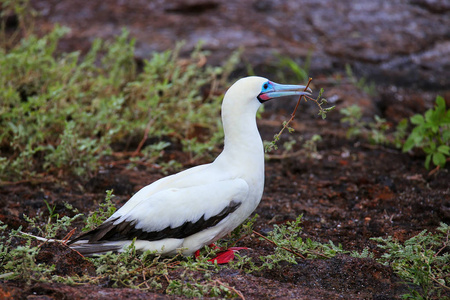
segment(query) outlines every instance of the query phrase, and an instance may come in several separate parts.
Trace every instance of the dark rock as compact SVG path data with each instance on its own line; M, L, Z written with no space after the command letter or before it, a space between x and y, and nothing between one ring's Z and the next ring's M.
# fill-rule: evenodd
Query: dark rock
M430 11L431 12L439 14L450 11L450 2L446 0L412 0L411 3L417 5Z
M350 64L358 75L378 82L432 89L448 89L450 82L448 71L450 64L450 22L448 0L402 0L387 2L382 0L306 1L279 1L271 0L255 1L251 0L239 1L187 0L174 2L158 1L135 1L131 2L114 0L100 2L86 1L79 2L50 0L39 0L32 3L43 16L37 24L48 28L48 23L60 23L73 29L61 46L65 50L81 49L86 51L94 37L110 38L120 33L121 27L127 27L137 40L136 56L140 59L151 57L153 51L160 51L172 48L178 41L185 40L185 53L189 53L201 39L204 48L213 51L208 63L217 64L226 59L235 50L242 47L246 50L242 56L260 75L268 64L276 64L277 58L274 53L288 56L295 60L303 59L311 53L311 73L343 71L345 64Z

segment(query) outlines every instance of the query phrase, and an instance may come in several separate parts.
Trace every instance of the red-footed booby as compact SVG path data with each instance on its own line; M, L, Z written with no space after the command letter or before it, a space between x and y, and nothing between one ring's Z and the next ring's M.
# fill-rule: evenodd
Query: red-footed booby
M261 200L264 186L264 152L263 145L256 123L256 113L261 104L271 99L283 96L310 94L303 85L281 85L260 77L253 76L241 79L234 83L225 94L222 105L222 119L225 137L223 152L211 163L197 166L158 180L140 190L109 218L97 228L82 234L67 244L84 255L102 254L111 251L122 251L135 240L134 247L139 251L151 250L164 255L174 255L180 252L186 256L192 255L199 249L214 242L229 233L249 217Z

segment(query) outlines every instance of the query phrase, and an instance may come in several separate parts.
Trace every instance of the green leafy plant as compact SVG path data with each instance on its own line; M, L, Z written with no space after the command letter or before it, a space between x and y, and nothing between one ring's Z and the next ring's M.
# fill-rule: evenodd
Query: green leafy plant
M347 138L350 138L355 137L361 135L361 134L364 129L364 122L362 122L362 113L361 109L358 105L354 104L353 105L340 109L340 114L344 116L340 120L341 123L347 123L349 127L346 132Z
M346 123L348 127L346 134L348 139L355 137L363 137L368 139L371 144L387 144L389 141L387 137L387 131L390 127L386 120L376 115L374 116L374 120L370 122L366 122L362 120L362 109L357 105L355 104L341 109L340 112L343 117L340 119L341 123Z
M283 150L281 154L266 154L266 159L282 159L290 157L304 157L308 158L319 159L322 157L317 148L318 144L322 139L321 135L315 134L305 141L301 135L295 139L291 137L283 143ZM272 147L271 145L273 142L264 141L265 148ZM294 145L301 143L301 149L294 150Z
M440 168L444 167L450 156L450 110L446 109L446 105L444 99L439 96L436 99L436 106L426 111L424 115L416 114L410 118L410 122L415 126L404 142L404 139L407 135L408 121L405 119L398 123L394 132L388 133L390 127L386 120L378 116L374 116L374 121L366 122L362 120L362 112L360 107L355 104L340 110L342 115L341 122L348 124L347 135L348 138L361 137L368 139L371 144L391 144L398 148L402 148L404 153L416 147L421 149L426 153L425 166L428 170L431 162Z
M99 208L98 211L92 213L86 220L86 225L83 229L83 231L88 231L95 228L100 225L116 211L116 208L114 204L111 199L114 197L113 192L113 190L107 190L106 193L105 201L104 202L99 204Z
M374 122L371 122L368 124L370 129L369 137L369 141L373 144L387 144L388 140L386 132L390 127L386 120L387 119L382 118L375 114L374 118Z
M397 125L394 132L393 133L393 144L396 148L400 149L402 148L404 144L405 138L407 135L408 124L408 120L405 118L406 119L402 119Z
M169 258L163 258L159 255L153 252L147 251L143 253L137 253L132 243L123 253L108 253L91 258L90 259L97 268L97 277L93 278L82 278L81 280L89 280L90 283L97 284L106 282L113 287L124 287L136 288L146 290L160 290L172 295L179 295L189 297L203 297L207 296L214 297L232 297L240 293L232 287L218 280L213 278L215 272L219 271L217 264L212 264L207 261L207 256L202 256L196 259L189 257L183 258L180 256L176 256ZM170 270L176 270L177 276L171 274Z
M111 252L91 258L90 260L96 268L97 278L91 279L91 283L95 283L99 284L107 280L112 287L120 287L141 288L145 289L151 287L157 289L161 288L161 276L167 274L167 269L156 268L156 266L160 264L159 257L150 252L146 252L139 255L136 252L134 246L133 242L124 252L118 253L111 253Z
M224 86L226 82L222 75L228 76L230 70L238 60L237 54L231 57L229 61L222 67L203 66L202 62L205 58L206 53L197 48L192 54L190 59L181 64L178 57L181 44L173 50L154 55L153 59L145 62L143 73L139 75L138 80L128 85L127 90L128 101L133 101L134 105L144 108L140 113L148 120L145 128L148 136L160 138L169 135L173 141L182 144L183 150L189 154L192 161L205 154L205 150L211 150L222 142L223 134L220 121L218 118L222 96L217 94L218 88ZM206 85L210 91L206 94L201 93ZM133 112L141 110L131 106Z
M439 96L436 99L436 106L433 108L426 111L424 115L416 114L410 118L410 122L415 126L402 147L405 153L415 147L423 149L426 155L425 166L428 170L431 162L435 165L440 167L444 167L448 158L450 157L450 110L446 109L445 100Z
M406 241L403 244L391 237L383 238L372 238L380 244L378 246L386 251L379 260L381 262L392 267L403 279L420 287L422 289L411 289L411 294L404 295L403 299L439 299L442 290L450 290L450 279L449 275L450 269L450 256L449 252L450 242L450 227L442 222L434 235L425 230Z
M7 48L12 46L19 39L21 35L26 36L30 35L34 30L35 17L39 14L37 12L30 3L30 0L1 0L0 21L0 47ZM7 33L7 24L8 16L10 16L13 15L17 18L18 22L18 29L11 33Z
M68 229L75 220L83 216L84 215L80 213L69 204L67 203L64 204L66 208L74 213L74 216L71 217L66 215L61 217L55 211L55 206L51 207L46 200L45 202L47 207L49 211L49 215L45 224L42 224L43 216L43 212L41 212L34 217L30 217L24 214L23 216L25 220L29 223L31 228L35 228L39 233L41 237L48 239L52 239L56 237L58 233L63 232L68 230Z
M153 156L161 157L161 152L155 148L141 152L150 142L161 146L180 145L190 156L191 162L205 157L205 152L213 154L222 142L223 134L219 117L222 91L232 70L239 60L238 51L221 66L216 67L205 65L207 53L198 46L187 60L179 58L180 44L173 50L154 54L152 58L144 61L143 71L138 74L134 53L134 41L125 30L112 41L94 40L89 52L83 57L77 52L56 54L56 50L59 40L70 30L56 25L53 31L42 37L30 34L11 49L0 49L0 64L2 68L0 75L0 146L2 150L0 157L0 179L5 180L16 180L38 176L43 173L68 173L80 176L91 175L97 171L103 157L111 155L116 151L127 151L134 141L141 141L131 155L142 158L143 162L154 161ZM169 167L176 165L163 162Z
M36 256L40 250L40 246L36 246L36 243L32 243L34 236L21 232L22 228L8 230L7 226L0 221L0 279L9 279L20 280L28 282L35 281L51 281L52 276L55 266L36 262ZM48 215L47 222L43 224L43 211L31 218L23 214L24 219L29 223L28 230L37 230L43 239L51 240L56 237L58 233L69 230L68 229L74 221L82 216L80 213L69 204L65 203L65 208L74 214L72 217L68 216L60 216L56 211L56 205L51 205L44 200L48 210Z
M4 225L0 220L0 279L5 280L20 280L29 283L33 281L49 280L55 267L36 263L35 257L39 252L39 246L31 246L31 240L28 236L26 241L21 245L14 245L14 240L23 237L22 233L20 232L21 228L7 232L7 225Z
M166 290L168 294L185 296L190 297L223 297L230 298L238 296L242 296L241 293L232 287L214 278L214 274L220 270L219 266L208 261L208 255L217 252L213 249L207 247L206 251L209 251L209 254L203 255L195 259L191 257L187 257L180 262L181 275L179 275L179 279L170 280L169 284Z
M274 229L267 236L263 236L257 232L253 232L256 234L262 239L272 243L275 247L274 253L266 256L261 256L260 258L263 262L261 268L267 268L271 269L283 261L295 264L299 258L303 259L324 258L329 258L333 257L339 253L345 253L341 245L335 245L331 240L329 243L325 244L313 241L310 238L304 239L299 236L302 229L301 222L302 215L299 215L296 220L292 222L288 222L284 225L274 225Z
M373 253L367 248L365 248L360 252L356 251L352 251L350 254L350 256L357 258L373 258L375 257Z
M202 298L206 296L209 297L217 297L234 298L238 296L242 298L242 294L229 285L224 283L217 279L215 280L210 280L205 283L201 282L200 283L192 277L187 277L183 275L180 280L171 280L168 287L166 291L169 295L178 295L187 297L192 298Z
M314 134L310 139L306 140L302 146L302 147L306 152L306 156L314 158L319 158L321 157L318 151L317 147L317 143L321 141L322 141L322 137L319 135L318 134Z
M93 171L97 168L100 157L108 153L111 140L121 127L117 111L122 101L111 94L117 91L110 85L106 86L114 68L111 65L96 67L97 53L101 46L99 42L95 42L92 48L81 63L78 52L68 53L57 56L55 50L59 40L69 29L56 26L52 32L41 38L31 35L8 52L0 51L0 58L2 69L0 76L0 96L3 100L0 106L1 115L0 122L3 130L0 136L0 143L6 155L2 161L2 177L22 177L34 176L38 171L67 170L79 175ZM125 33L115 41L126 49L130 48L124 42ZM127 52L128 61L133 63L133 52ZM116 48L105 43L104 47L112 51ZM111 122L118 124L111 128ZM98 111L100 105L104 111Z

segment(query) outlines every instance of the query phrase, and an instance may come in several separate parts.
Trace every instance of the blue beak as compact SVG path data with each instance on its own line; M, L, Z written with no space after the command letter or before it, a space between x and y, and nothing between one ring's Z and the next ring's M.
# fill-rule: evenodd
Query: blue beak
M258 100L262 103L275 98L286 96L294 96L307 95L311 95L312 91L310 88L306 88L306 86L300 85L287 85L279 84L269 81L267 89L263 89L259 95L257 96Z

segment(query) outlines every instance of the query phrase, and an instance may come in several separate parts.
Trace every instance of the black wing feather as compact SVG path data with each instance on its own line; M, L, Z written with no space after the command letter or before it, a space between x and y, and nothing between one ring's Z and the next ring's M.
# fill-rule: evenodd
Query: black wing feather
M184 238L216 225L227 216L238 208L242 203L232 201L228 206L223 209L220 213L207 219L204 218L204 215L195 222L187 222L175 228L167 227L165 229L158 231L147 231L135 228L136 221L125 221L115 225L113 224L118 218L109 221L92 230L82 234L67 243L69 245L80 240L89 240L89 243L93 243L101 241L108 241L131 240L135 238L141 240L156 241L168 238L175 238L177 239Z

